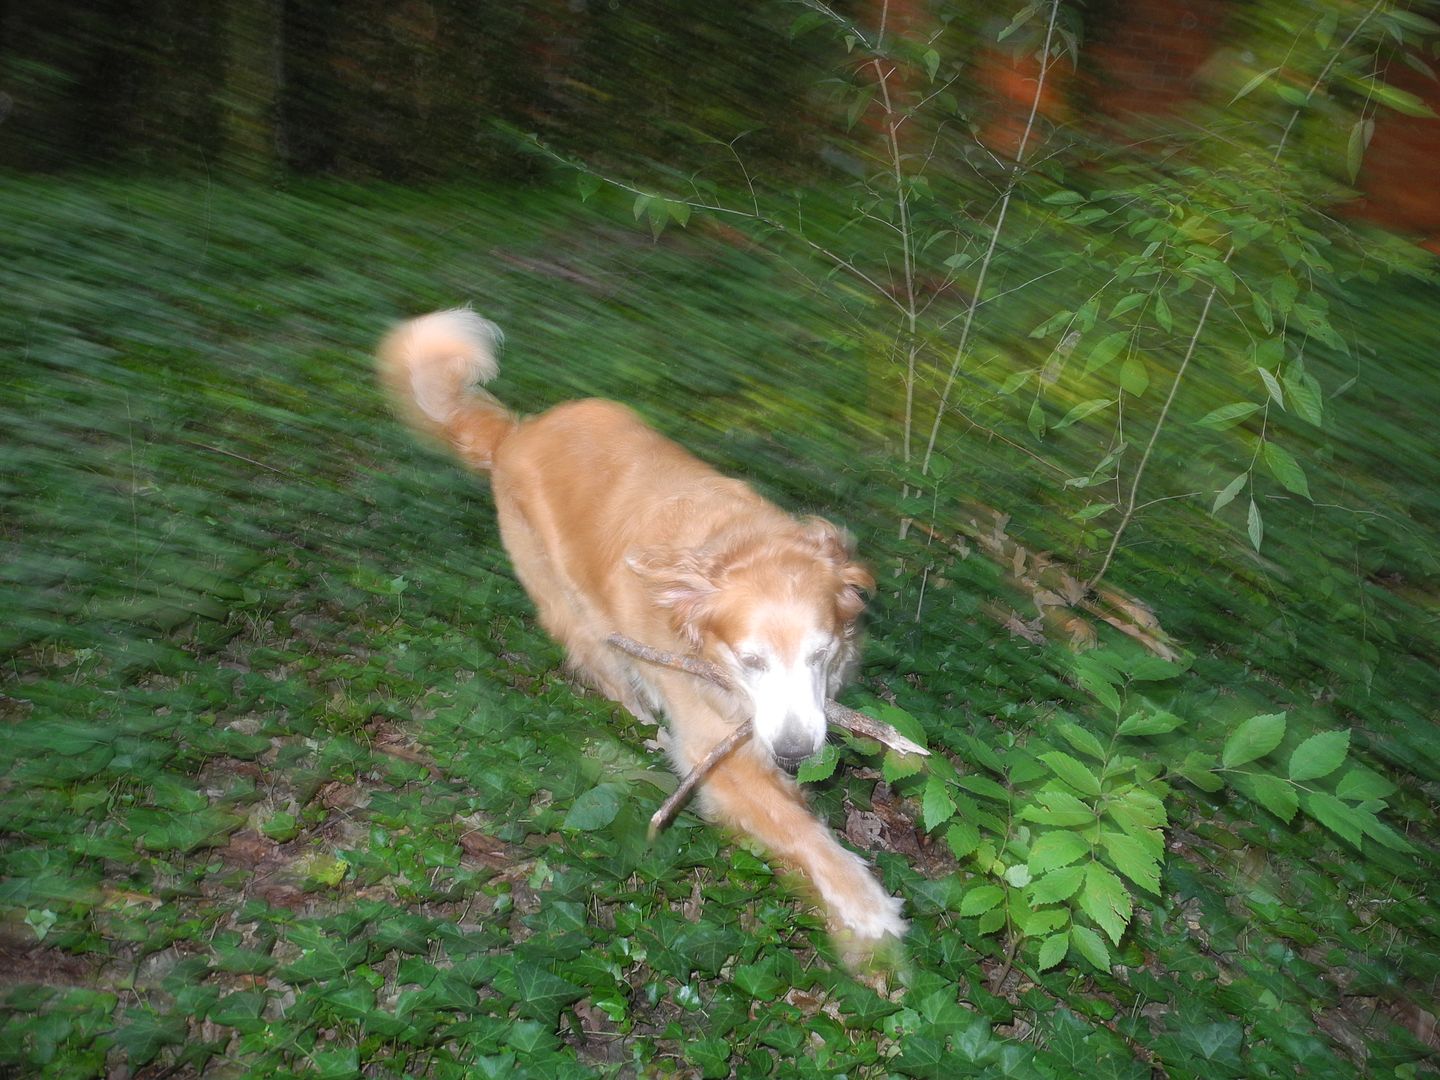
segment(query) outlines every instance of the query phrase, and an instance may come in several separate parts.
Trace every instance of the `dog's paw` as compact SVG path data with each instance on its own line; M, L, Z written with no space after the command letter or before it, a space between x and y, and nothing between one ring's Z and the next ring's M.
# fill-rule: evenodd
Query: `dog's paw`
M850 875L843 888L834 888L824 891L832 930L857 942L881 943L887 938L900 940L909 926L902 916L903 901L885 892L864 861L850 852L855 874Z

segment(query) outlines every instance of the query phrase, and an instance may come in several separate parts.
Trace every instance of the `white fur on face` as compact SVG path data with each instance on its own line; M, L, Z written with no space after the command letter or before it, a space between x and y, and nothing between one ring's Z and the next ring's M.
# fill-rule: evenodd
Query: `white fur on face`
M840 647L830 634L812 629L785 643L788 649L767 637L751 636L733 646L734 667L739 683L751 700L756 738L773 756L792 758L808 757L823 746L827 729L824 708L831 686L832 666Z

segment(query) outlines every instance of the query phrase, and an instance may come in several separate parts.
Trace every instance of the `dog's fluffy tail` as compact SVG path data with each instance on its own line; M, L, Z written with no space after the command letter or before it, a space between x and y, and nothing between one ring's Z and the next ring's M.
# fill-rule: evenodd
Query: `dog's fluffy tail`
M478 470L489 470L497 447L518 423L515 417L480 386L498 375L497 349L504 337L497 326L466 308L435 312L403 323L388 334L380 344L377 357L380 377L401 416L413 427L442 441L466 464Z

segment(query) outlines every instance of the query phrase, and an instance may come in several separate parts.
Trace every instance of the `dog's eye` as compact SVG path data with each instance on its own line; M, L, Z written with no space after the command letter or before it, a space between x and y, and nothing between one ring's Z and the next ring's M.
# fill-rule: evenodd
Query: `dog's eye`
M765 672L768 668L768 663L764 658L754 654L741 654L738 658L741 666L751 671L758 672Z

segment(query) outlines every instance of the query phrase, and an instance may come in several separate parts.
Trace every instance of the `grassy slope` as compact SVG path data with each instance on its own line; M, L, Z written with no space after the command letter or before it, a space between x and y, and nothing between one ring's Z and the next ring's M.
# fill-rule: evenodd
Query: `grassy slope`
M297 194L29 181L0 189L20 254L0 267L6 376L0 389L5 754L0 943L13 976L0 1025L0 1067L88 1076L122 1065L238 1074L592 1075L617 1068L724 1075L1292 1076L1412 1075L1434 1015L1438 919L1423 866L1367 848L1365 858L1314 824L1285 827L1254 805L1177 790L1162 900L1144 903L1112 974L1074 963L1039 976L1022 960L1001 987L997 945L954 912L965 876L912 825L918 808L858 758L815 794L840 826L852 810L879 816L882 871L916 916L905 983L882 993L835 970L816 920L775 884L764 861L687 818L649 849L642 824L671 782L633 721L567 685L502 557L484 491L386 420L367 373L367 350L389 318L468 298L512 335L498 393L521 409L593 392L634 400L665 429L794 506L844 516L882 564L894 530L880 471L853 452L880 391L819 307L770 261L704 237L647 241L540 194L307 189ZM1338 433L1322 449L1340 487L1388 511L1358 531L1350 514L1271 515L1267 575L1199 511L1170 505L1145 525L1121 570L1198 656L1193 674L1159 693L1203 735L1245 709L1290 708L1316 725L1355 725L1356 754L1398 781L1402 821L1419 841L1434 828L1434 588L1436 464L1422 425L1440 403L1421 348L1399 341L1334 408ZM1057 677L1064 654L1018 644L978 610L1006 584L977 557L947 565L916 625L914 578L883 575L865 678L927 721L932 741L958 747L969 733L1001 746L1084 702ZM993 448L958 440L948 450L967 483L1029 525L1047 521L1051 496ZM1423 326L1427 301L1379 292L1389 316Z

